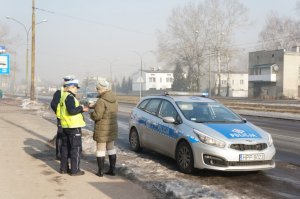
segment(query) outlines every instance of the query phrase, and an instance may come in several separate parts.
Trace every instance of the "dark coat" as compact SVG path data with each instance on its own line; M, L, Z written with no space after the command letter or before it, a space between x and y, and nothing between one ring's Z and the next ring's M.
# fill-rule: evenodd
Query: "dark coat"
M117 119L118 105L116 96L112 91L108 91L104 93L103 93L99 99L97 101L95 105L94 112L90 113L90 115L91 119L95 121L93 139L98 143L110 142L116 140L118 135L118 126Z

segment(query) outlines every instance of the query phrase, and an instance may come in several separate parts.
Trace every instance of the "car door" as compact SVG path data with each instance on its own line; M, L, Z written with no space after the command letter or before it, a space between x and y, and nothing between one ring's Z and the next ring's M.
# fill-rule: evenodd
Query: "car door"
M174 152L176 143L176 139L178 138L178 129L177 129L179 124L167 123L166 124L163 120L164 117L173 117L176 121L180 121L178 113L172 103L166 100L163 100L161 104L160 108L158 112L158 117L155 119L158 124L159 133L157 135L157 141L159 145L159 149L165 154L172 157Z
M152 98L149 103L148 102L146 106L144 109L145 113L144 117L145 121L145 128L141 137L144 146L145 146L154 150L158 149L157 148L156 138L158 133L157 130L158 125L157 122L156 117L157 119L157 112L159 107L162 100L158 98Z
M140 140L143 146L143 134L145 133L146 129L147 113L145 112L145 108L148 103L149 103L150 99L145 99L135 108L134 109L131 113L130 118L130 123L133 123L136 127L138 131L140 138L139 136Z

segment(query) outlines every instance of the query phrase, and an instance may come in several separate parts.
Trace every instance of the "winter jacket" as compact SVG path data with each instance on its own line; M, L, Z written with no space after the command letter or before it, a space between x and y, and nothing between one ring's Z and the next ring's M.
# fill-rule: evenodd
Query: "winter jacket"
M90 115L91 119L95 121L93 139L98 143L110 142L116 140L118 135L118 128L117 119L118 105L117 101L116 96L112 91L108 91L104 93L103 93L97 101L94 110L94 112L90 113Z

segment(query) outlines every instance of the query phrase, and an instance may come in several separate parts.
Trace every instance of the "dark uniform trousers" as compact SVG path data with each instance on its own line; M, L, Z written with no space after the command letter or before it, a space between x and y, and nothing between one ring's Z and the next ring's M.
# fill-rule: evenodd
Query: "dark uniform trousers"
M71 163L71 173L75 174L76 173L80 170L79 166L80 162L80 158L82 149L82 143L81 136L82 138L81 128L63 128L62 139L61 163L61 171L63 171L67 172L68 168L68 157L70 157Z
M58 130L57 128L56 144L56 159L60 160L61 158L61 154L62 140L63 128L62 130L60 119L57 118L57 124Z

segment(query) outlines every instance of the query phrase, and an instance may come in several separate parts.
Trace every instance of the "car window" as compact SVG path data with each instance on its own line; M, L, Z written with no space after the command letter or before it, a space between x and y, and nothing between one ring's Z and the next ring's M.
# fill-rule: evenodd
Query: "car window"
M94 93L87 93L87 98L97 98L98 97L98 93L96 92Z
M138 105L139 110L140 109L144 109L147 104L149 101L149 99L147 99L143 101Z
M167 100L163 100L161 105L160 108L159 113L159 117L174 117L172 118L177 119L178 114L176 110L172 104L168 101Z
M147 104L144 110L152 114L156 114L159 106L161 102L161 99L150 99L152 100L148 103Z

